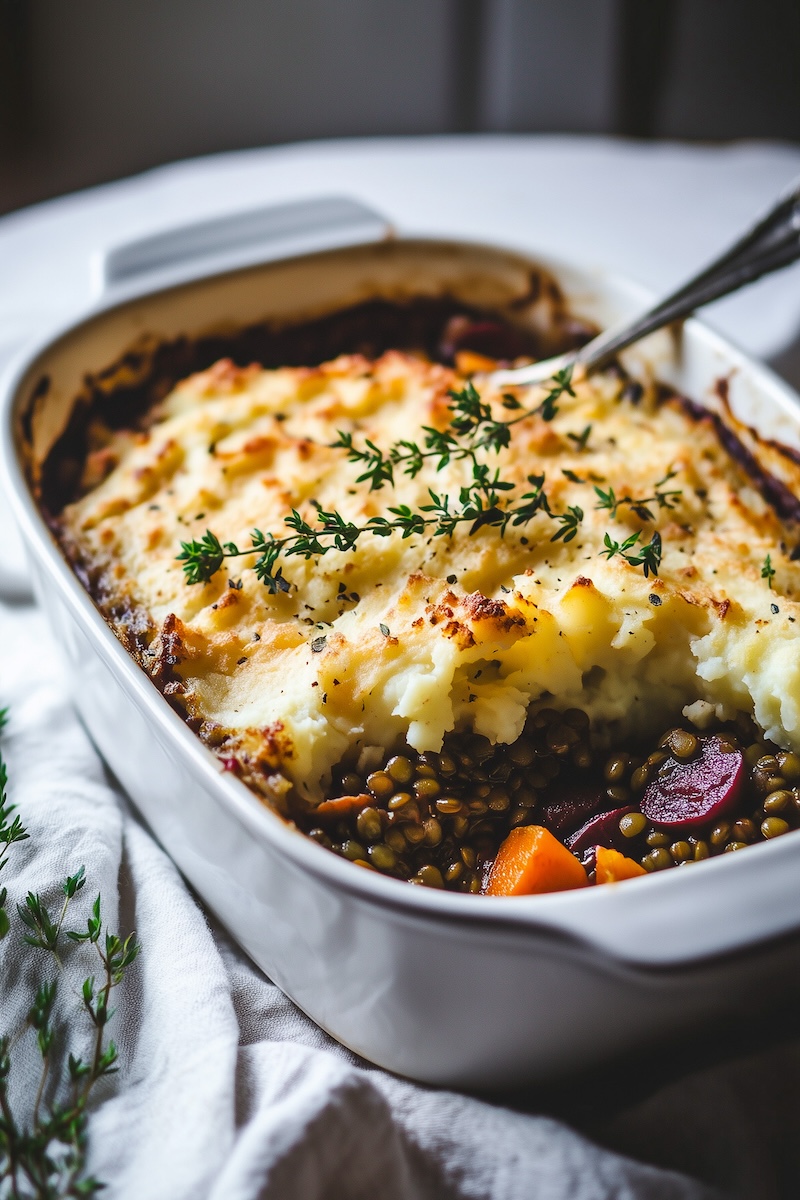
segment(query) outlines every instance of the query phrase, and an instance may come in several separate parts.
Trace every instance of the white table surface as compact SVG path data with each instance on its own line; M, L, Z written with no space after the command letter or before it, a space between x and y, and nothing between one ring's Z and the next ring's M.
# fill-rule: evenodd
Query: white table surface
M631 277L662 292L677 284L730 242L800 173L800 148L761 142L720 147L633 143L602 138L518 135L438 138L341 140L239 152L179 163L129 179L50 201L0 219L0 359L21 341L81 311L91 303L90 259L93 253L145 234L205 217L284 200L324 194L350 194L387 215L401 230L488 239L561 257ZM707 309L708 319L750 352L765 359L783 352L800 334L800 263ZM6 572L20 569L20 547L7 559Z

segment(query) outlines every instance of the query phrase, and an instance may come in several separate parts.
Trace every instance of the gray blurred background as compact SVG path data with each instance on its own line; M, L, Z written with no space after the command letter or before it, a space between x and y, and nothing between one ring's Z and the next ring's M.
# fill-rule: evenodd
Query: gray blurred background
M800 0L0 0L0 212L73 189L124 176L170 160L223 150L319 137L488 131L594 132L646 138L714 139L767 138L800 141Z

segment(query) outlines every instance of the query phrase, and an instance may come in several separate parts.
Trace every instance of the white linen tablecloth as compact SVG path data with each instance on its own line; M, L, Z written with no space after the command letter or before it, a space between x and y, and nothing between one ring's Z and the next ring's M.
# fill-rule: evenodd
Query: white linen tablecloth
M800 1046L786 1044L660 1085L661 1065L641 1056L642 1100L626 1104L612 1098L583 1106L572 1125L549 1114L548 1097L515 1097L513 1105L414 1085L363 1063L322 1033L263 976L204 913L168 858L137 820L107 774L69 704L69 688L41 612L16 594L9 582L0 604L0 705L10 705L11 720L2 742L11 771L10 791L32 836L15 847L2 881L16 900L30 887L54 900L63 877L85 863L90 882L79 903L101 891L109 925L137 931L143 951L119 991L111 1032L120 1047L121 1072L101 1088L90 1125L90 1168L107 1183L108 1200L257 1200L476 1198L503 1200L694 1200L721 1193L760 1200L796 1195L800 1166L795 1129L800 1109ZM27 963L14 932L0 944L2 1023L11 1029L25 1016ZM776 176L796 170L800 156L779 149L771 162ZM0 514L0 561L13 560L12 530ZM35 1087L33 1060L23 1060L15 1086L21 1091ZM750 1034L745 1029L730 1051L745 1052ZM0 248L15 241L0 227Z

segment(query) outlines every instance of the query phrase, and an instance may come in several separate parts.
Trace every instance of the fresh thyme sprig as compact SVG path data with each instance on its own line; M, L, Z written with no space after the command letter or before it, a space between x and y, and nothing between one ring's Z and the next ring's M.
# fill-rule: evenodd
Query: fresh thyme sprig
M114 1042L106 1039L106 1028L114 1012L109 1006L110 991L121 982L140 950L133 934L123 941L110 931L103 934L100 895L95 901L85 931L62 930L69 905L86 884L84 867L62 882L63 902L52 912L39 893L29 892L17 910L25 932L23 940L32 949L45 951L62 972L62 938L92 945L100 963L100 984L93 975L84 979L81 992L83 1006L93 1029L88 1058L68 1053L66 1064L54 1016L59 977L42 981L37 986L22 1029L0 1036L0 1196L21 1200L55 1200L94 1196L104 1185L86 1173L88 1106L95 1084L117 1070L118 1053ZM27 1030L33 1031L42 1066L27 1120L12 1108L9 1086L12 1072L12 1049ZM17 817L10 821L11 808L6 799L7 769L0 753L0 843L3 847L0 868L6 862L10 845L29 836ZM9 934L5 889L1 890L5 924L0 929L0 938ZM0 710L0 731L5 723L6 710ZM55 1097L51 1104L44 1101L47 1093Z
M22 824L19 815L14 815L16 806L8 802L7 791L8 774L6 763L0 750L0 873L7 863L11 845L26 840L29 836ZM0 940L8 933L10 926L9 916L6 908L7 898L7 889L0 886ZM8 710L4 707L0 712L0 733L7 723Z
M450 391L451 422L445 431L423 426L423 444L404 438L384 450L368 439L359 448L352 433L340 431L331 448L346 450L349 461L364 467L356 482L369 484L370 493L394 485L396 468L412 479L420 473L426 460L436 459L435 469L440 472L453 461L470 461L471 479L454 497L428 489L429 502L413 509L403 504L388 507L388 516L374 516L361 525L347 520L337 509L326 510L315 500L316 520L310 521L294 508L283 522L290 532L281 536L252 529L249 546L221 540L209 528L201 538L182 542L179 556L188 584L208 583L227 559L254 556L253 570L272 595L291 590L279 560L292 557L319 558L333 550L350 551L363 536L388 537L398 533L405 539L418 535L452 537L459 526L467 526L470 535L487 526L498 530L502 538L508 529L527 525L538 513L546 516L557 525L549 541L569 543L576 537L585 512L574 504L561 513L552 509L544 489L544 475L528 475L533 490L522 494L514 504L507 495L517 487L479 457L482 452L498 452L509 445L512 426L537 412L548 422L558 413L557 401L564 392L574 396L570 367L553 376L553 385L536 408L524 409L517 397L504 395L503 406L518 413L510 421L496 421L490 406L484 402L470 380L460 391ZM628 504L644 519L654 519L647 506L674 507L681 492L659 490L676 473L671 471L655 485L654 496L637 500L594 488L601 501L597 508L607 508L615 517L620 504ZM640 565L646 575L657 574L661 553L661 537L655 534L650 544L631 551L638 535L621 546L606 539L606 555L621 553L631 565ZM587 426L581 435L573 435L579 449L584 449L592 426ZM564 473L575 482L582 482L572 471Z
M494 418L490 405L484 403L470 380L462 389L449 391L451 419L445 431L423 425L423 444L403 438L384 451L367 438L362 449L357 446L352 433L340 431L331 448L346 450L350 462L363 465L365 469L355 482L369 482L369 491L379 491L386 485L394 486L394 469L399 467L406 476L413 479L419 474L426 460L437 459L436 470L441 471L452 461L470 459L475 466L478 462L477 453L484 450L498 452L510 444L511 427L535 414L540 414L545 421L552 421L558 411L556 400L563 394L575 395L571 384L572 368L568 367L553 376L553 385L544 398L535 408L525 409L515 396L508 394L502 398L505 409L519 410L517 416L507 421L499 421Z
M552 421L559 411L557 401L565 393L575 398L575 393L572 386L573 367L570 365L554 373L552 377L552 386L538 406L532 410L524 410L508 424L514 424L531 415L539 414L546 423ZM503 399L504 407L509 408L522 407L517 399L511 395L506 395Z
M632 566L642 568L645 578L650 575L657 576L659 571L663 551L661 535L658 531L654 532L649 543L641 545L635 552L633 548L639 541L641 534L637 531L620 543L613 540L607 532L604 537L604 549L599 552L609 560L618 554Z
M212 531L207 530L203 538L181 543L180 560L189 583L208 582L228 558L257 555L253 570L272 594L289 591L290 584L275 566L280 557L300 556L306 560L323 556L332 550L351 551L362 536L388 537L399 532L403 539L426 533L435 537L452 537L459 525L468 525L470 535L483 527L495 527L503 537L507 529L527 525L539 512L551 518L559 527L549 540L569 542L575 537L584 514L578 506L572 506L562 513L552 511L544 488L544 475L528 476L532 490L521 495L516 505L503 506L501 494L514 489L515 485L500 478L497 469L492 473L486 464L473 464L473 481L460 489L457 500L429 489L430 503L421 505L417 511L403 504L387 508L391 517L376 516L361 525L346 521L338 511L327 511L317 504L317 523L311 524L295 509L284 521L293 533L281 538L253 529L250 545L240 548L233 542L221 543Z
M682 490L661 490L663 485L676 476L677 471L670 469L663 478L655 483L653 496L636 499L628 495L618 498L612 486L604 490L596 485L594 489L599 501L595 509L608 511L612 519L616 519L619 506L628 506L634 514L644 521L653 521L655 517L650 505L657 505L659 509L671 509L676 507L682 495Z
M416 478L427 459L436 459L436 471L441 471L453 461L470 460L472 481L460 489L457 501L428 489L431 502L414 511L405 505L388 507L390 517L374 517L361 526L348 521L336 510L326 511L316 503L317 521L312 525L294 508L284 523L293 532L281 538L254 528L248 546L240 549L235 542L222 542L210 529L199 539L183 542L177 560L182 563L188 584L207 583L220 569L225 559L255 555L254 571L272 594L289 591L290 585L277 561L282 556L320 557L332 550L349 551L363 535L387 537L398 531L405 538L427 532L435 536L452 536L459 525L470 524L470 534L487 525L501 530L527 523L539 512L547 513L560 526L551 539L569 541L575 536L584 512L575 505L562 514L552 514L539 477L528 478L535 490L522 496L517 507L501 505L501 493L513 491L515 486L477 457L481 451L499 451L510 443L511 426L537 413L550 422L558 412L557 401L563 393L574 396L571 366L553 375L552 385L541 402L533 409L525 409L511 393L503 397L504 408L518 412L510 421L497 421L470 380L461 390L450 390L451 421L445 431L423 426L424 445L403 438L385 452L368 438L360 449L350 433L340 431L332 447L347 451L348 461L365 466L357 482L368 482L370 492L395 484L395 468L400 468L408 478Z

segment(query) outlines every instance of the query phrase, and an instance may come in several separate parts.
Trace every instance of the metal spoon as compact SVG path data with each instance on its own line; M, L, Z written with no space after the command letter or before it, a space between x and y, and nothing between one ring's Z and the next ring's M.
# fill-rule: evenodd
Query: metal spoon
M495 371L490 377L490 383L495 386L536 384L552 377L556 372L569 366L580 367L588 374L606 365L627 346L666 325L690 314L698 308L791 263L800 258L800 183L795 183L769 212L730 248L700 273L644 314L633 321L604 332L578 350L520 368Z

